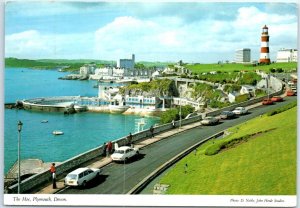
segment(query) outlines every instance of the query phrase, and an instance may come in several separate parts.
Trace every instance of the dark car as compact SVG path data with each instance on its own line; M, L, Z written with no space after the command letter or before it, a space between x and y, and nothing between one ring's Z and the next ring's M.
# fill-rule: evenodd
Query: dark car
M220 114L220 118L223 119L227 119L234 118L236 116L235 113L234 113L231 111L224 111Z

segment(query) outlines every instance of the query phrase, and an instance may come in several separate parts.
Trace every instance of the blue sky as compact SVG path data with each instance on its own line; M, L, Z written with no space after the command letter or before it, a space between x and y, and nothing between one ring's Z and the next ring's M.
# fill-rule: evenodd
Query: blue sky
M120 58L130 58L133 52L136 56L136 61L176 61L183 60L184 62L211 63L223 60L234 60L235 49L250 48L252 61L259 59L261 29L265 24L269 27L270 41L270 55L272 60L276 59L277 50L281 48L297 48L298 10L296 3L254 2L220 2L216 3L200 2L149 2L145 3L139 2L85 2L39 1L35 2L14 1L6 3L5 9L5 57L12 57L34 59L52 58L57 59L87 59L116 60Z

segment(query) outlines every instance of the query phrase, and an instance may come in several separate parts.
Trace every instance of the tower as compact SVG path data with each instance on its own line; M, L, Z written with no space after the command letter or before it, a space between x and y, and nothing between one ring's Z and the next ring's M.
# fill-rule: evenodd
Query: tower
M260 60L259 62L262 63L270 64L268 63L270 63L269 52L269 42L268 27L266 25L262 28L261 43Z

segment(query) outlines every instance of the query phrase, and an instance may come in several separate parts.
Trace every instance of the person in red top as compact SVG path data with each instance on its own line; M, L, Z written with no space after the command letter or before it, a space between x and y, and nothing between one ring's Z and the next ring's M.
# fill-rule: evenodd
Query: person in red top
M107 148L110 154L112 151L112 142L110 140L107 145Z
M51 175L52 179L53 189L56 189L57 188L56 183L56 170L55 163L52 163L51 167L50 168Z

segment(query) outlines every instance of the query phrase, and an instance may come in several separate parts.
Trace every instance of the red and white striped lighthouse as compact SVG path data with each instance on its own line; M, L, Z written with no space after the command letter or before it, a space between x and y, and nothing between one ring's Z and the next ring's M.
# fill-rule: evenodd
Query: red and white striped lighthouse
M268 64L270 63L269 50L269 42L268 27L265 25L262 29L261 44L260 61L258 62L262 63L266 63Z

